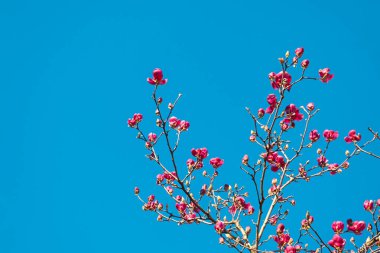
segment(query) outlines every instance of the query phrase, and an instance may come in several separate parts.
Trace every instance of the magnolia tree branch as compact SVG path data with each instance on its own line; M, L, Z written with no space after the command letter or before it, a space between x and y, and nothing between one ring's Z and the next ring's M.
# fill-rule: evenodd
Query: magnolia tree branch
M257 114L252 112L250 108L245 108L253 122L253 129L248 139L262 150L256 157L257 161L253 163L247 154L243 156L240 168L251 179L254 189L252 202L248 201L249 193L241 186L234 182L218 185L219 168L224 164L223 159L216 157L209 159L210 167L205 163L209 155L207 148L193 148L190 152L191 156L184 165L179 163L176 154L184 133L189 130L190 123L173 116L174 110L183 94L179 94L173 103L169 103L167 113L162 106L164 100L157 95L160 88L167 83L160 69L154 69L152 78L146 79L153 87L152 97L155 107L157 133L151 132L147 134L140 125L144 117L138 113L128 120L128 126L137 130L137 138L144 142L148 151L147 158L155 162L161 172L156 176L156 183L169 196L166 204L159 202L153 194L149 195L146 202L140 195L140 189L136 186L135 193L143 205L143 210L156 213L158 221L173 222L179 224L201 224L212 225L219 236L219 242L240 252L283 252L287 253L327 251L332 252L346 252L350 250L345 238L349 233L359 235L367 231L369 238L362 246L358 247L353 239L350 240L354 250L361 253L368 252L377 252L380 244L379 229L380 218L379 211L380 201L366 200L363 207L371 216L369 222L348 220L346 226L340 220L332 223L333 236L329 241L323 238L313 225L314 219L308 211L301 223L297 241L292 239L284 224L289 213L289 208L295 204L295 196L290 195L287 191L288 186L302 181L309 182L314 178L329 174L334 175L342 172L349 167L349 160L363 153L376 158L380 156L367 149L369 145L380 139L377 132L369 128L372 138L365 142L361 142L361 135L354 130L350 131L344 139L352 149L346 151L341 163L330 162L327 158L335 140L340 136L336 130L323 130L323 141L317 129L309 130L310 123L319 111L312 103L298 107L294 104L287 102L293 88L308 80L317 80L327 84L334 76L327 67L318 71L319 77L305 76L310 61L306 59L299 63L304 51L298 47L292 60L289 52L279 59L281 71L277 73L273 72L269 74L270 84L277 94L269 94L266 99L268 107L258 109ZM290 67L300 67L299 77L292 82ZM161 158L166 151L170 161ZM298 140L294 135L298 128L300 132ZM323 148L318 148L322 143Z

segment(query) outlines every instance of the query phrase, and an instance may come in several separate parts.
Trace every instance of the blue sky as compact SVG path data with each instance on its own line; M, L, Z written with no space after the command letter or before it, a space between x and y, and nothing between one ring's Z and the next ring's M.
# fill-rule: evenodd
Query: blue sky
M265 104L265 97L271 90L267 78L269 72L278 71L277 58L301 45L305 48L305 56L311 60L309 73L328 66L336 77L328 84L307 82L291 92L291 102L302 105L312 100L321 111L313 126L321 130L328 128L339 130L342 136L352 128L358 129L367 138L366 127L380 128L378 105L380 58L377 11L380 7L379 1L193 1L3 1L0 5L1 38L0 43L0 105L1 109L0 144L0 251L9 253L92 252L195 252L228 252L227 248L217 245L217 237L211 227L156 223L154 215L142 212L140 204L133 194L133 187L139 184L144 194L159 191L154 178L158 171L144 157L145 149L125 123L136 111L146 115L145 128L149 131L154 128L153 107L150 98L152 88L144 81L155 67L161 67L170 81L162 90L165 101L172 101L179 92L184 94L175 115L188 119L192 124L179 151L187 158L190 147L208 147L212 156L225 158L221 180L243 181L243 174L238 168L242 154L254 155L257 150L247 140L252 125L244 110L245 105L255 109ZM307 209L315 216L317 226L328 239L332 234L329 228L332 220L348 218L366 219L361 203L367 198L379 198L379 161L368 157L362 157L352 162L351 168L343 174L319 179L307 184L300 184L295 193L297 203L288 222L297 224ZM332 159L339 159L347 146L337 141Z

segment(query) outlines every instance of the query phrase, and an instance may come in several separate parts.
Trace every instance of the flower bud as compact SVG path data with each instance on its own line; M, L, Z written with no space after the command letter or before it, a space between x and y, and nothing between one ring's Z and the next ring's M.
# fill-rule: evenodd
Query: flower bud
M140 189L137 187L134 188L134 192L137 196L140 192Z
M163 220L163 216L162 215L158 215L157 217L157 221L162 221Z
M262 108L261 107L258 111L258 117L261 118L265 115L265 110Z
M219 239L219 244L224 244L224 239L225 238L221 237Z
M163 100L162 97L160 97L157 99L157 103L160 104L161 104Z
M284 58L278 58L279 61L282 65L284 62Z
M319 147L317 150L317 154L321 154L322 152L322 151Z
M307 59L303 60L301 63L301 67L305 69L309 66L309 60Z
M307 104L307 108L309 111L313 111L315 107L314 108L314 103L311 102Z
M346 150L345 153L346 156L349 156L350 155L350 151L348 150Z

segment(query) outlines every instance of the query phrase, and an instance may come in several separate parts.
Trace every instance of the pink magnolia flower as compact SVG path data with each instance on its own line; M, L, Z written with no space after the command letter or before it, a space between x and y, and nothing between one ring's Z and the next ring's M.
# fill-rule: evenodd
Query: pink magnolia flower
M155 142L157 138L157 135L154 133L149 133L148 136L148 140L151 142Z
M157 184L161 184L165 178L164 175L160 174L159 173L156 177L156 182Z
M284 232L285 226L283 223L281 223L277 225L276 232L278 234L282 234Z
M258 117L261 118L265 115L265 110L262 108L261 107L258 111Z
M277 243L279 248L281 248L285 245L290 241L290 237L289 234L282 234L278 236L274 236L272 237L276 243Z
M373 200L365 200L363 206L366 211L371 211L373 210L374 202Z
M165 179L170 182L170 181L177 180L177 175L175 171L174 171L170 173L165 171L163 176L164 176Z
M299 113L299 109L293 104L289 104L285 109L286 114L286 118L284 120L285 123L289 123L295 121L299 121L303 119L303 114Z
M331 175L335 175L338 171L339 172L338 170L340 166L338 165L340 164L334 163L333 164L329 164L328 166L328 170L329 170Z
M222 233L225 228L225 224L221 221L217 221L214 227L217 233L220 234Z
M366 228L366 223L363 221L355 221L353 222L350 220L349 219L347 227L348 231L352 231L354 234L359 235L360 235L362 231Z
M304 48L300 47L302 48L297 48L295 51L295 53L298 58L302 57L302 56L304 52Z
M307 59L303 60L301 63L301 67L305 69L309 66L310 61Z
M253 206L249 204L247 210L247 211L249 215L253 214L255 210Z
M335 234L332 239L328 242L329 245L339 251L342 251L345 245L345 243L346 241L341 237L337 234Z
M133 118L128 119L128 123L127 121L129 127L135 127L138 123L142 121L143 117L143 115L139 113L135 113L133 116Z
M273 215L269 218L269 222L271 225L275 225L277 222L279 217L277 216L279 215Z
M147 78L147 82L150 84L155 85L163 85L167 83L167 79L163 79L163 73L161 69L157 68L153 70L153 78Z
M173 116L169 118L169 126L172 128L177 128L179 125L181 121L175 117Z
M360 133L358 134L357 135L355 130L350 130L348 134L349 135L344 138L344 139L347 143L356 142L361 140L361 135Z
M312 130L309 135L309 138L311 142L316 142L320 137L320 135L317 130Z
M246 154L245 154L242 159L242 164L247 165L249 160L249 156Z
M321 156L317 158L318 166L324 168L322 167L326 167L328 161L325 156L321 155Z
M196 163L194 160L190 159L188 159L186 163L188 168L189 169L190 169L195 166L195 162Z
M332 228L335 233L339 233L338 234L343 232L344 227L344 223L340 221L334 221L332 224Z
M220 159L222 158L217 157L215 158L210 159L210 163L212 166L212 167L216 169L223 165L224 161L225 160Z
M271 72L268 74L268 78L272 81L275 81L276 77L276 73L275 72Z
M267 97L267 101L269 105L274 106L275 106L277 102L277 98L275 94L269 94Z
M182 202L178 203L176 203L176 206L175 204L177 211L178 209L179 213L183 213L185 212L187 207L186 203Z
M323 133L324 136L326 141L329 142L337 139L339 135L337 131L331 130L325 130Z
M335 76L332 74L330 74L330 69L328 68L323 68L325 69L320 69L319 71L320 79L323 83L327 83Z
M192 223L194 222L196 218L196 214L194 213L190 213L192 214L185 214L183 217L184 220L188 223Z
M273 82L272 80L272 87L275 89L279 89L277 88L283 87L288 90L292 89L291 88L291 82L292 78L290 74L287 72L285 72L281 71L275 75L275 78Z
M178 129L180 131L187 131L190 126L190 123L188 121L182 120L179 122Z
M284 252L287 253L296 253L297 251L296 247L290 245L286 247Z
M379 198L376 202L376 205L379 206L380 206L380 200Z
M196 157L201 160L205 159L208 155L208 150L206 148L202 148L194 149L194 147L191 151L192 155L195 157Z
M302 229L306 230L310 228L310 226L308 225L310 225L308 220L306 219L304 219L301 221L301 225Z

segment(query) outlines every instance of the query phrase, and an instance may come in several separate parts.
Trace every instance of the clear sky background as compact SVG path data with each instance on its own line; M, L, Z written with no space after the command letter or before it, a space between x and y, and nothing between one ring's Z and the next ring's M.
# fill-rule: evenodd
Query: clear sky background
M184 1L15 1L0 2L0 103L1 113L0 138L0 251L9 253L94 252L229 252L227 248L217 245L217 235L210 226L179 226L169 223L156 223L154 214L141 212L141 205L133 195L133 186L139 185L144 196L161 190L155 184L155 175L160 171L144 158L145 148L135 138L135 132L127 128L125 121L137 111L147 116L143 126L148 131L154 130L153 104L150 98L152 87L145 82L154 67L161 67L169 80L162 93L166 102L172 101L178 92L185 94L175 114L190 121L191 127L179 151L186 160L191 147L208 147L212 156L219 156L225 159L220 183L244 182L242 173L238 168L243 154L255 155L258 150L247 140L252 124L243 107L248 106L255 110L265 104L265 96L272 91L266 76L270 72L279 70L276 58L302 45L305 49L305 56L311 60L309 73L316 73L319 68L330 67L335 76L329 84L307 82L292 91L290 101L300 105L312 101L322 110L312 125L322 131L327 128L339 130L342 137L351 128L357 129L368 139L366 128L371 126L380 130L379 105L380 44L378 12L380 1ZM330 225L334 219L367 219L362 207L364 199L379 198L380 161L364 156L353 161L350 169L339 175L320 178L308 184L300 184L294 192L297 202L287 223L295 232L306 209L315 215L315 223L327 240L331 236ZM341 140L332 146L338 150L331 155L332 160L342 158L346 146ZM372 149L379 151L379 144Z

